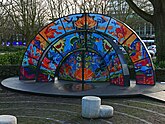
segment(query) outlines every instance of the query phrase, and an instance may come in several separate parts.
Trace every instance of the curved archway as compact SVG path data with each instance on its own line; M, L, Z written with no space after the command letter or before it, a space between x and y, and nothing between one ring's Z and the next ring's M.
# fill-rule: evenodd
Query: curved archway
M126 51L129 55L134 65L136 76L136 84L145 84L154 85L155 83L154 70L153 66L152 61L144 44L133 30L131 29L125 24L111 17L99 14L89 13L91 14L76 14L63 17L49 24L41 30L31 42L28 47L23 59L22 64L20 68L20 79L23 80L29 79L30 80L44 81L48 82L53 81L56 70L60 63L62 66L63 59L66 55L77 49L82 49L83 54L81 58L84 60L85 51L86 52L90 53L89 49L93 49L95 51L99 53L94 56L100 55L102 59L103 58L109 70L109 75L110 79L106 80L114 84L122 86L129 86L129 75L128 68L125 61L124 56L118 46L119 45L125 48ZM88 79L84 76L85 62L83 62L81 71L83 79Z

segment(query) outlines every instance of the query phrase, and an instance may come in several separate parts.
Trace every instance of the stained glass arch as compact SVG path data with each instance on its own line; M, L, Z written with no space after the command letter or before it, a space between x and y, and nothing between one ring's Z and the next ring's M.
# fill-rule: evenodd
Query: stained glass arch
M25 53L23 59L20 69L20 80L34 80L38 82L54 82L55 75L59 80L63 80L76 81L83 84L86 83L104 82L121 86L130 86L130 81L128 67L123 53L120 49L119 46L123 47L126 51L130 58L134 66L136 77L136 84L142 84L155 85L155 74L154 69L151 58L147 50L145 45L135 32L131 29L125 24L119 21L114 18L104 15L100 14L88 13L83 14L75 14L60 18L52 22L43 28L34 38L29 44Z

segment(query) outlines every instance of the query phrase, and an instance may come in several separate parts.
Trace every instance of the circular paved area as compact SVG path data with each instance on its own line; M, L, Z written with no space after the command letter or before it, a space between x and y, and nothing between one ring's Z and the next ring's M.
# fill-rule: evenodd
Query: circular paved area
M114 98L110 98L102 99L102 104L104 104L109 105L114 107L114 116L111 118L88 119L82 118L81 115L81 98L75 98L55 97L26 94L19 93L0 88L0 113L3 114L10 114L16 116L18 120L18 124L90 124L145 124L164 124L165 122L165 104L161 102L146 98L147 97Z

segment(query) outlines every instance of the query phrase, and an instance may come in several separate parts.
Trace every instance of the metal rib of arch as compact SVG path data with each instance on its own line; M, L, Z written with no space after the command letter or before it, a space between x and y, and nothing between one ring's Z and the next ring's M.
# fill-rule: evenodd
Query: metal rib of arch
M112 46L113 43L115 46L120 45L125 48L126 51L130 57L134 65L136 76L136 80L137 84L148 84L152 85L155 84L154 71L153 65L150 57L144 44L136 34L133 30L132 30L126 25L122 23L111 17L99 14L77 14L73 15L70 15L59 19L49 24L40 31L31 42L28 47L26 52L25 52L21 67L20 68L20 79L24 80L28 79L33 80L38 79L36 80L48 79L42 81L52 81L51 77L55 74L55 71L65 55L71 51L66 51L65 43L71 41L71 39L63 42L64 36L66 40L71 34L73 36L72 41L72 45L76 45L75 49L70 50L74 50L82 45L85 45L82 48L88 49L89 45L97 46L92 48L100 54L107 54L109 50L113 48L115 52L120 50L116 47ZM112 64L117 64L117 59L120 59L119 61L122 69L122 75L124 75L123 72L127 73L123 67L127 68L125 62L124 57L121 52L117 52L116 58L116 63L109 63ZM44 68L44 74L49 74L46 76L41 74L39 70ZM57 57L52 61L46 58L49 57L53 59L53 55ZM119 82L122 80L118 79L114 80L114 84L118 84L117 81ZM124 64L121 64L121 58L124 60ZM102 47L97 47L102 43ZM49 73L53 69L54 73ZM84 44L81 44L84 38ZM114 73L120 70L114 70ZM93 36L98 35L98 38L97 38ZM90 43L93 39L94 43ZM109 41L113 41L110 44ZM64 50L65 52L61 52ZM77 42L80 41L80 43ZM103 55L102 56L107 57ZM51 62L51 67L50 65Z

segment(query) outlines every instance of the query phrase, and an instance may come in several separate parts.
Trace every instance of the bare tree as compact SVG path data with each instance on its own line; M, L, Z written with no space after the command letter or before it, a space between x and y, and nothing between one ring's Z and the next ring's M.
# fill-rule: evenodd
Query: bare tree
M49 11L52 19L61 17L69 14L80 13L85 13L83 12L90 13L99 13L111 15L120 15L125 14L131 12L130 9L130 8L125 1L126 0L68 0L46 0L48 4ZM119 18L122 18L123 20L123 16Z
M76 9L75 11L75 5L73 1L71 0L46 0L48 4L48 10L50 14L49 15L50 19L53 20L57 18L59 18L66 15L70 14L75 13Z
M7 24L9 20L9 19L7 15L7 13L4 8L4 6L8 6L8 4L4 3L6 2L2 0L0 3L0 44L2 41L3 40L8 36L5 35L9 34L7 32L8 29L9 31L9 28L6 29L5 27L7 27L5 26L9 24ZM10 26L10 28L12 24L11 22Z
M153 24L155 29L155 35L157 47L157 58L158 62L163 61L165 61L165 32L164 34L165 30L165 1L163 0L144 0L153 5L153 13L149 13L145 10L140 8L133 0L126 0L127 2L134 11L140 16L144 19ZM140 0L139 2L141 2Z
M47 4L42 0L7 0L6 3L9 6L2 5L4 10L7 12L7 16L12 22L14 24L13 29L13 31L15 27L15 31L18 35L19 34L25 35L24 36L27 41L30 41L38 31L44 24L46 16L46 8L44 4Z
M144 20L141 19L129 6L125 0L82 0L80 1L74 0L75 6L76 4L77 11L82 12L87 12L87 13L91 12L96 13L100 13L108 15L116 18L126 23L132 27L134 27L138 26L137 23L141 23L142 21L144 24ZM145 2L141 3L143 2L139 3L138 2L139 7L143 8L144 9L146 8L146 4Z
M5 12L2 5L3 5L3 0L2 1L1 3L0 1L0 28L2 26L5 21L5 18L4 18L6 14L6 10ZM5 4L4 6L6 6Z

